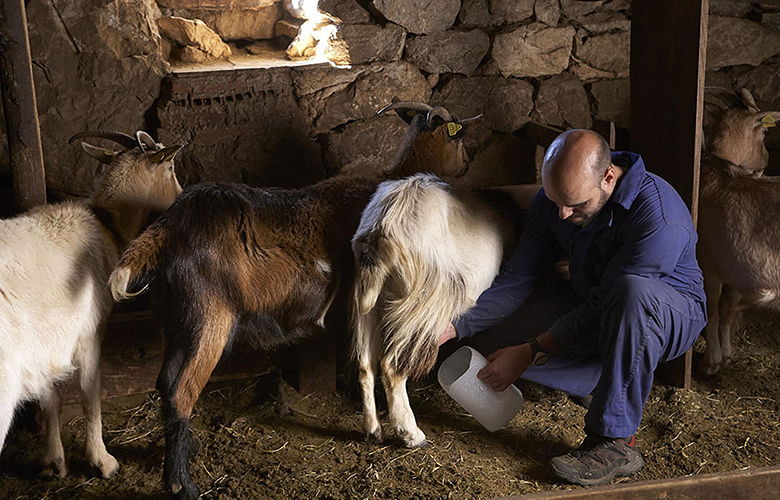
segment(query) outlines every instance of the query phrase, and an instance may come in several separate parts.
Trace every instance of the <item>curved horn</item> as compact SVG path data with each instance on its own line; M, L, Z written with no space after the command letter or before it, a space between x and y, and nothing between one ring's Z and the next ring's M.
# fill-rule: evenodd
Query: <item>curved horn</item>
M85 131L72 136L68 141L69 144L73 143L75 140L85 138L101 138L111 140L123 146L127 149L132 149L138 147L139 145L135 138L121 132L100 130L98 131Z
M433 109L431 106L425 103L414 101L398 101L390 104L377 111L376 115L380 115L385 113L389 111L400 109L408 109L420 112L422 114L427 113Z
M141 147L142 151L158 151L161 149L157 142L145 131L140 130L136 132L137 144Z
M458 123L463 124L474 122L482 119L483 115L484 114L480 114L467 118L461 120L457 120Z
M753 96L748 89L744 88L740 88L738 92L741 98L744 105L752 112L758 112L759 110L758 106L757 106Z
M449 112L444 107L440 106L436 106L429 111L426 117L426 121L429 127L433 129L433 119L437 117L441 118L445 122L449 122L453 121L453 118Z

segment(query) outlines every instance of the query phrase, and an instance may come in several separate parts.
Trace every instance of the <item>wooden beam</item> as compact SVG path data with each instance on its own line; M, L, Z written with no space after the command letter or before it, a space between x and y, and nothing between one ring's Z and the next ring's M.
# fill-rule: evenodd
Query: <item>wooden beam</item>
M690 500L708 500L722 498L733 499L774 500L780 490L780 466L751 468L728 472L621 484L564 491L557 491L519 496L507 497L507 499L538 500L552 500L556 499L567 500L637 500L675 498Z
M630 85L631 89L631 149L643 156L648 169L662 176L674 186L688 205L695 222L697 213L706 47L708 0L633 0L632 5ZM677 366L661 368L659 376L672 375L670 382L686 388L690 386L691 351L674 362Z
M25 8L23 0L3 0L0 4L0 89L2 93L12 177L16 207L17 211L24 211L38 205L46 203L44 167L33 77Z

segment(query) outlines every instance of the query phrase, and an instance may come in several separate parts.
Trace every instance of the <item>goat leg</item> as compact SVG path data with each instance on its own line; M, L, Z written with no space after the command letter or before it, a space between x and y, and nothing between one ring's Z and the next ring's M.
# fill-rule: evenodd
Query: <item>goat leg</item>
M85 342L83 348L76 354L79 366L79 382L82 398L82 406L86 419L86 453L88 461L92 466L98 468L103 479L111 477L119 470L119 464L115 458L107 452L102 436L101 402L99 361L101 348L97 338L92 341Z
M387 358L383 358L381 365L383 380L388 401L390 423L398 438L409 448L415 448L425 446L427 442L425 434L418 427L408 399L406 387L407 377L398 373Z
M67 471L63 447L61 439L61 395L55 386L40 398L41 408L44 414L46 424L47 444L47 451L43 461L43 468L41 474L45 476L56 476L62 478L67 475Z
M723 359L723 355L721 350L719 332L719 314L718 307L722 286L722 282L706 270L704 272L705 279L704 286L707 299L708 321L703 333L706 341L706 345L703 359L699 370L706 376L710 376L714 374L719 370Z

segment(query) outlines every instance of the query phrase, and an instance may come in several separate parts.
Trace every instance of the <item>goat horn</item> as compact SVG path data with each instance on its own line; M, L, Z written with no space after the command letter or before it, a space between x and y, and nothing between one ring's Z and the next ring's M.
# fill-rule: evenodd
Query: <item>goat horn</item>
M758 112L760 110L756 104L753 96L748 89L744 88L739 88L739 94L741 98L743 103L750 111L754 112Z
M428 112L426 117L426 121L429 127L433 128L433 118L437 117L441 118L444 122L449 122L453 121L453 118L449 112L445 108L440 106L436 106Z
M131 136L121 132L100 130L98 131L85 131L72 136L68 141L69 145L78 139L89 138L101 138L111 140L123 146L127 149L133 149L139 146L139 143Z
M421 113L427 113L431 111L433 107L425 103L414 101L398 101L390 104L377 111L376 115L381 115L389 111L397 110L399 108L415 110Z
M478 114L478 115L460 120L456 121L461 124L468 123L479 120L483 117L483 114Z

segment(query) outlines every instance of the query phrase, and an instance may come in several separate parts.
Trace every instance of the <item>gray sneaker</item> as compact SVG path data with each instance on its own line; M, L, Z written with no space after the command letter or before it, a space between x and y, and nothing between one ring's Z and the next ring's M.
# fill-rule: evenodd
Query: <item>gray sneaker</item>
M642 457L635 447L636 440L634 436L625 439L621 438L609 438L588 435L580 446L565 455L552 458L549 463L557 477L571 483L586 486L602 484L612 481L615 477L632 475L643 468L644 462Z

